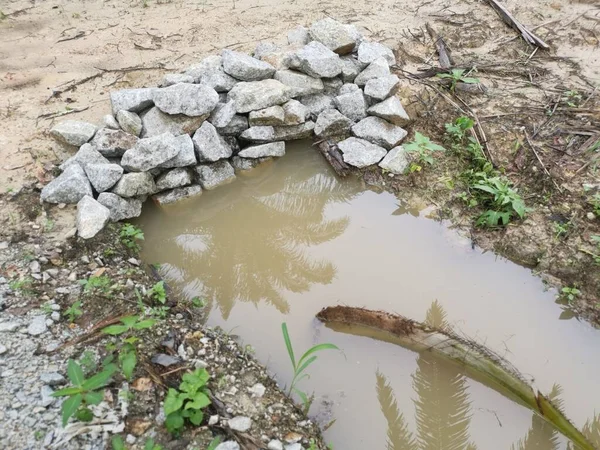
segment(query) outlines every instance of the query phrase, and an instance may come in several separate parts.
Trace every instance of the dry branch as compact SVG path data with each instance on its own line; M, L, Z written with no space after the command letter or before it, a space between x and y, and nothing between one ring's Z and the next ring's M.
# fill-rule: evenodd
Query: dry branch
M324 141L319 141L314 144L328 161L334 170L339 176L343 177L347 176L350 172L350 166L344 161L340 151L337 146L333 141L329 140L322 140Z
M445 42L442 37L438 35L428 22L426 24L426 28L430 36L434 43L437 52L441 68L443 69L447 69L451 68L454 64L449 51Z
M471 376L486 381L489 386L502 394L517 398L524 405L546 420L582 450L596 450L588 440L562 413L559 408L538 391L537 393L509 363L482 345L460 336L445 328L441 329L408 319L402 316L385 312L345 306L323 308L316 316L320 321L327 323L359 326L386 332L395 337L394 342L409 349L420 352L429 352L463 366Z
M520 32L524 40L531 45L535 45L544 49L549 49L549 45L547 44L532 32L530 31L520 22L503 6L496 0L487 0L490 5L494 9L507 25Z

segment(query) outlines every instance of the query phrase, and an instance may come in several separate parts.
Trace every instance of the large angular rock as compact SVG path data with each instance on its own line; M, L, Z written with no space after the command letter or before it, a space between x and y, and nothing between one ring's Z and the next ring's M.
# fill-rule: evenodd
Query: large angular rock
M288 32L287 37L289 44L294 44L305 45L309 43L311 39L308 28L299 25L293 29Z
M403 174L409 166L409 161L406 155L405 149L401 146L397 146L390 150L388 153L379 164L379 166L386 171L396 174Z
M359 86L363 86L370 80L376 78L385 77L390 75L390 71L389 66L385 58L380 57L367 66L355 79L354 82Z
M242 150L238 154L238 156L244 158L255 158L276 157L280 157L285 155L285 142L279 141L281 142L275 142L259 145L248 147Z
M320 113L327 109L331 109L335 108L334 97L323 94L313 94L315 95L304 96L299 99L300 102L307 107L310 116L314 121Z
M215 107L219 101L219 97L217 93L213 88L203 85L184 83L180 83L161 89L157 89L154 95L154 103L161 111L170 114L182 114L192 117L203 116L210 113Z
M87 122L72 120L67 120L62 122L61 122L55 126L50 130L50 134L57 140L63 143L79 147L80 146L88 142L93 137L97 130L96 126Z
M279 48L275 43L269 42L259 42L256 46L253 54L254 58L256 58L260 60L262 56L279 50Z
M104 156L107 157L120 157L129 149L134 147L139 138L121 130L114 130L106 128L101 128L96 134L90 143Z
M293 99L283 104L284 116L284 125L299 125L305 122L309 114L308 108L298 101Z
M223 71L222 60L221 56L213 55L204 59L199 63L188 68L184 73L193 77L195 83L205 85L212 88L218 92L227 92L233 88L238 81Z
M292 140L307 139L313 137L315 125L314 121L307 121L304 123L299 125L285 126L278 126L274 127L274 141L285 141Z
M113 193L107 192L102 192L98 197L97 201L101 204L109 209L110 213L110 221L115 222L140 216L142 208L142 201L135 198L123 198Z
M153 169L177 156L181 149L181 144L171 133L164 133L164 134L148 138L140 139L132 149L126 151L123 156L121 162L122 167L131 172L141 172Z
M41 192L41 200L50 203L66 203L70 204L79 202L85 195L92 196L92 188L83 168L78 164L73 164L67 168L64 172L44 187Z
M110 96L112 111L114 117L121 110L136 112L139 112L150 107L154 104L153 96L157 88L139 88L137 89L127 89L111 92Z
M325 18L312 24L309 30L310 35L313 40L321 43L334 52L338 54L343 55L352 52L356 44L355 36L349 30L347 26L331 18Z
M389 65L393 65L397 63L394 55L391 49L384 45L376 42L362 42L358 48L358 61L364 64L370 64L374 61L381 57L385 58L385 59Z
M176 74L168 74L164 76L162 80L159 84L160 87L167 87L175 84L182 83L193 83L196 81L194 77L188 74L178 73Z
M249 128L248 117L236 114L229 123L226 127L218 128L218 132L223 136L239 136L244 131Z
M196 175L199 182L203 189L210 190L222 185L228 184L234 181L236 177L235 176L234 170L227 160L223 160L214 163L199 165L195 168Z
M235 78L242 81L256 81L271 78L275 72L275 68L269 64L246 54L226 49L222 53L222 61L223 69L226 73Z
M176 137L180 150L178 154L173 158L159 165L158 168L175 168L192 166L197 164L197 161L195 153L194 146L192 139L189 135L185 134Z
M367 111L368 114L379 117L399 126L404 126L409 123L410 119L402 105L400 100L396 97L392 96L380 103L378 103L370 107Z
M392 124L378 117L367 117L356 124L352 127L352 131L355 136L364 139L387 149L391 149L396 146L406 137L407 133L403 128Z
M209 121L213 125L218 128L222 128L227 126L231 121L236 113L236 109L234 101L230 101L225 103L218 103L215 108L212 112L210 116Z
M115 118L112 114L108 114L104 116L103 117L103 121L104 127L117 130L121 128L120 127L119 124Z
M229 158L232 154L232 149L228 144L219 134L214 126L210 122L205 122L196 132L193 137L194 148L195 148L199 162L214 162L224 158Z
M235 102L237 113L245 113L270 107L276 105L280 105L291 99L291 95L290 88L278 81L271 79L251 82L241 82L232 88L228 95L228 100L232 100Z
M165 173L157 177L155 181L157 191L162 191L175 188L180 187L186 186L192 183L192 176L189 170L184 168L176 168Z
M142 130L142 122L140 117L136 113L124 110L119 110L117 114L116 118L122 130L132 135L139 136Z
M152 198L157 204L162 205L173 203L187 198L198 196L202 194L202 190L201 186L197 185L190 185L192 186L181 187L157 194L152 196Z
M293 62L297 60L296 56L296 52L301 49L304 45L298 45L294 44L266 52L263 52L260 57L261 60L270 64L277 70L283 70L288 69L295 63Z
M97 164L94 163L85 165L84 169L89 180L96 192L100 193L106 191L115 185L119 180L123 174L124 171L122 167L117 164L107 163L109 164L103 163Z
M359 89L348 93L340 95L335 98L335 103L339 111L345 116L354 122L364 119L367 115L366 109L368 108L362 91Z
M386 156L387 152L384 148L362 139L351 137L338 143L338 147L342 153L343 158L346 163L355 167L362 168L378 163L380 161Z
M275 73L274 78L290 88L290 96L293 97L304 96L323 92L324 88L323 82L320 78L316 78L294 70L280 70Z
M234 156L231 163L235 170L235 171L239 171L243 172L251 170L257 167L262 164L273 160L273 157L257 158L245 158L237 156Z
M284 125L285 121L285 113L283 107L278 105L260 110L250 112L249 117L249 122L250 126L265 126Z
M338 95L342 95L350 93L357 91L361 91L361 89L358 85L351 83L345 83L340 87L338 91Z
M348 83L352 83L355 79L358 74L366 67L366 64L360 63L354 56L349 55L341 57L342 65L342 71L341 75L343 82Z
M101 204L92 197L85 195L77 204L77 210L76 225L79 236L84 239L89 239L95 236L98 232L102 230L109 220L110 216L110 212L109 209Z
M343 81L338 77L333 78L325 78L322 80L324 85L324 91L323 91L326 95L330 95L334 96L339 95L339 90L343 85Z
M202 116L190 117L182 114L172 115L164 113L156 107L153 107L144 114L141 117L143 127L141 137L144 138L156 136L167 132L177 136L184 134L193 134L200 126L208 116L208 114Z
M151 174L147 172L141 172L125 173L113 188L111 192L122 197L128 198L153 194L156 190L154 180Z
M369 98L375 101L383 101L395 93L399 84L399 78L395 75L390 75L388 76L371 79L365 83L364 92Z
M240 139L250 142L256 142L261 143L266 142L270 142L275 140L275 130L273 126L252 126L246 130L240 135Z
M70 166L74 164L79 164L83 169L88 164L96 163L103 164L108 164L109 160L104 157L99 151L95 149L93 145L86 143L81 146L77 153L68 159L58 167L63 171Z
M306 45L296 53L296 58L290 62L291 66L315 78L330 78L338 76L341 73L343 65L338 55L319 42L313 41Z
M352 121L335 109L328 109L319 114L314 129L315 135L321 138L331 136L347 133L352 125Z

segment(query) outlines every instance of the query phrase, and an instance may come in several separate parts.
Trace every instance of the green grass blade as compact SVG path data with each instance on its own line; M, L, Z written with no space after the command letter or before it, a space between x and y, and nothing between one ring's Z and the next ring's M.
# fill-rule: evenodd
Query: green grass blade
M282 331L285 343L288 353L289 356L293 366L294 372L296 372L296 363L292 345L288 331L287 325L284 321L282 324Z
M298 377L301 373L317 359L317 358L316 354L303 362L302 361L304 360L301 360L302 363L299 367L295 374L294 378Z
M308 358L311 355L317 352L328 349L341 351L336 345L329 343L322 343L324 344L319 344L314 346L305 352L300 359L298 365L302 365L304 360Z

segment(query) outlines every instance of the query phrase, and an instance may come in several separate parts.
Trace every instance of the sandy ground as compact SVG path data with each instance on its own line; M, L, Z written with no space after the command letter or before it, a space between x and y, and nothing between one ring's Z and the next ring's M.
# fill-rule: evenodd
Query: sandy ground
M99 123L103 114L109 112L108 91L119 88L155 85L163 72L180 70L196 62L205 55L226 48L251 51L258 41L282 42L288 30L299 24L305 25L325 16L357 24L367 36L397 48L412 34L420 32L427 21L439 27L445 26L465 35L468 50L481 55L493 50L515 35L485 2L473 0L430 1L385 0L375 6L370 2L355 2L300 0L281 2L270 0L212 1L99 0L83 1L43 1L3 0L0 6L0 69L0 115L3 125L0 131L0 192L17 188L29 177L45 180L44 169L46 163L65 156L65 151L49 137L48 131L56 119L39 116L82 109L65 117ZM510 0L505 5L526 24L533 27L545 24L537 32L552 45L551 55L573 58L582 65L582 74L592 80L600 81L600 10L589 0L538 0L525 2ZM120 69L143 65L149 70L104 73L63 94L52 97L53 91L99 73L104 69Z

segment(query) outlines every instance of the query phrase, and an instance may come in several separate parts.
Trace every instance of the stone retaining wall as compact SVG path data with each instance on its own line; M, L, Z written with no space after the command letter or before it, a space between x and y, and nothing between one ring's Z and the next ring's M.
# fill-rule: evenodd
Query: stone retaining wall
M165 75L159 87L121 90L110 93L113 115L105 115L102 126L71 120L60 123L50 133L61 143L79 147L78 152L60 166L62 174L42 189L41 200L52 203L77 203L77 227L79 235L85 239L93 237L110 221L119 221L139 216L144 201L150 196L159 204L168 204L232 182L236 172L252 169L266 160L285 155L285 141L317 137L335 139L346 163L360 169L375 164L390 172L402 173L408 164L401 143L408 133L402 128L409 120L400 100L394 95L400 80L389 71L396 61L392 50L379 43L366 41L355 27L327 18L314 23L309 29L298 27L288 33L289 46L281 47L268 43L259 43L253 56L226 49L219 56L210 56L181 73Z

